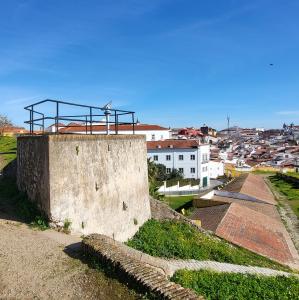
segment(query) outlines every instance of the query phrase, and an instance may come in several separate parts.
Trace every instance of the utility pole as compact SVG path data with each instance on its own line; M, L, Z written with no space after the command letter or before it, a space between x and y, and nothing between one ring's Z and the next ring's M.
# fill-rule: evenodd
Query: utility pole
M227 116L227 128L228 136L230 136L230 118L231 117Z

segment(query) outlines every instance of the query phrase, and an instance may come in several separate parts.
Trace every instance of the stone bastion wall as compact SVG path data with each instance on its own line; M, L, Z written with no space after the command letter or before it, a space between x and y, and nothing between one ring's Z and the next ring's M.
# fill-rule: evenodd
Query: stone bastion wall
M124 241L133 236L140 226L151 217L148 189L146 145L145 137L141 135L45 135L41 136L23 136L18 138L17 171L17 182L20 190L27 193L30 200L36 203L39 208L46 214L51 221L62 224L67 221L71 221L71 231L83 234L98 233L104 234L119 241Z

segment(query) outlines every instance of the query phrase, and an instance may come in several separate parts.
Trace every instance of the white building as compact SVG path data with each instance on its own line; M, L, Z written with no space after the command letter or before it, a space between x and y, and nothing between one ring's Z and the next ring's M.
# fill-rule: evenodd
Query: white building
M146 136L146 141L155 141L162 140L170 138L170 129L162 127L158 125L142 124L138 123L134 125L135 134L140 134ZM90 125L80 124L76 124L72 123L67 125L59 124L59 133L67 133L72 134L70 133L81 134L90 134ZM118 134L133 134L133 125L118 125L117 127L114 125L109 125L109 134L115 134L116 130L118 131ZM107 126L105 125L98 124L92 126L92 134L107 134ZM55 124L46 129L50 132L56 132Z
M210 144L200 144L200 142L196 140L165 140L163 141L153 141L147 142L147 148L148 158L151 158L155 163L159 163L165 165L167 173L171 173L172 169L177 169L183 174L184 178L189 178L200 179L200 186L202 187L209 186L210 182L209 170L210 148Z
M221 161L215 161L211 160L210 162L209 160L209 175L211 179L215 179L219 177L220 176L224 176L224 163Z

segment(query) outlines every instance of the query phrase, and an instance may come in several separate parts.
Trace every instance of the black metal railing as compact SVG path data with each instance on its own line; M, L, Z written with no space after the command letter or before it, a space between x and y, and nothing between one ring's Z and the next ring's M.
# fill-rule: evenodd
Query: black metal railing
M134 135L135 131L135 112L115 109L106 106L102 107L91 106L56 100L47 99L24 107L25 110L29 111L30 119L24 122L30 126L30 134L35 134L35 126L39 126L39 131L45 133L47 128L55 126L52 132L57 134L72 133L78 132L88 134L98 133L107 134L118 134L120 125L128 125ZM80 108L81 114L66 115L62 112L71 107L75 107ZM54 115L41 110L41 106L46 103L54 105L55 106L51 108L55 111ZM60 122L79 122L79 124L70 125L60 124ZM46 128L46 122L55 122L50 126ZM76 127L77 129L73 131L63 128L71 128ZM79 131L77 130L79 125L81 127ZM111 124L113 129L110 128Z

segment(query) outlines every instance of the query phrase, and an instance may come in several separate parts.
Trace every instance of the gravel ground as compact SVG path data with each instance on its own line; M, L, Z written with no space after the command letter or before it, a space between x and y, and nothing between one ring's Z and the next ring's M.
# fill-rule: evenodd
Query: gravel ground
M113 299L137 299L137 296L124 285L113 279L106 277L102 272L88 268L86 264L82 263L79 259L73 258L65 252L65 247L71 245L73 254L78 250L78 242L80 242L80 238L68 235L51 230L42 231L34 230L22 223L15 221L7 220L0 211L0 299Z

